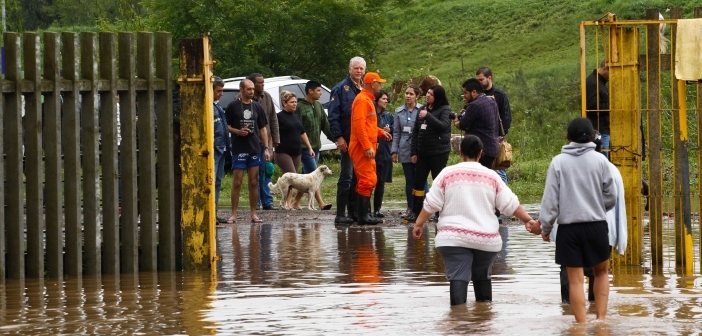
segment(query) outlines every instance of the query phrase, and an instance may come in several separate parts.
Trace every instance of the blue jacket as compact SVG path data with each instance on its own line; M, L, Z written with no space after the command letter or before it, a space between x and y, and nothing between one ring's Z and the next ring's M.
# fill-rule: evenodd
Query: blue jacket
M344 139L348 144L350 141L351 115L351 107L356 96L360 91L349 75L346 79L337 84L332 88L331 93L330 101L328 105L328 118L332 135L332 141L336 141L340 137L344 137Z
M378 138L378 146L375 158L376 162L392 164L391 153L391 147L393 143L392 141L387 141L383 138ZM383 128L388 125L392 133L394 121L393 116L390 112L386 110L381 112L377 114L377 124L379 128Z
M412 111L408 111L406 105L402 105L395 110L393 134L393 139L391 153L398 153L398 161L401 163L411 163L411 151L412 131L419 112L424 105L417 103L415 107Z

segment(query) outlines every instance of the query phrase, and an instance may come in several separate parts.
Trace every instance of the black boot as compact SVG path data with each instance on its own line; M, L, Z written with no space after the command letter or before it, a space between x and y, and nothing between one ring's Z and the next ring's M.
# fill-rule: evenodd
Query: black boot
M382 223L382 220L376 219L370 216L370 197L359 195L357 195L358 223L360 225L374 225Z
M379 211L381 210L376 210L373 215L376 218L384 218L385 216L384 214Z
M355 188L353 188L349 191L348 208L348 212L349 216L348 217L352 219L353 222L357 222L359 217L357 213L359 211L357 211L359 200L358 202L359 195L355 192Z
M465 304L467 300L467 291L468 283L464 281L458 280L451 280L450 283L450 301L451 305L458 305Z
M569 292L569 284L566 267L565 266L561 266L560 275L561 297L563 305L564 304L568 304L570 303Z
M339 224L352 224L353 220L345 216L345 211L348 201L349 193L338 192L337 195L337 214L335 218L334 223Z
M483 280L475 281L474 279L473 284L475 295L476 302L492 302L492 291L491 280Z

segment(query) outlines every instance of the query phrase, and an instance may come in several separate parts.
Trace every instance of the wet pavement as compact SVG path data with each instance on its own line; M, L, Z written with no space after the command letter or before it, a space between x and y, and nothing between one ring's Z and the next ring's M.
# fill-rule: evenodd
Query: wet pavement
M217 228L218 250L222 258L215 279L208 274L186 275L178 273L142 274L135 276L69 279L60 282L28 280L21 282L10 280L0 287L0 334L34 335L75 334L129 334L354 335L366 334L405 335L507 335L585 335L646 335L650 334L689 335L702 333L702 276L685 277L676 275L674 269L663 269L659 275L651 275L636 268L614 271L607 321L576 325L569 306L560 304L559 269L554 263L554 246L528 233L517 222L501 227L501 233L505 242L493 269L493 303L474 303L472 288L468 292L468 305L449 307L448 287L440 257L433 247L434 226L428 227L422 240L411 238L411 228L394 218L381 227L340 226L332 224L333 212L286 212L261 213L261 217L275 219L275 224L246 224L222 225ZM594 305L588 309L588 318L594 319Z

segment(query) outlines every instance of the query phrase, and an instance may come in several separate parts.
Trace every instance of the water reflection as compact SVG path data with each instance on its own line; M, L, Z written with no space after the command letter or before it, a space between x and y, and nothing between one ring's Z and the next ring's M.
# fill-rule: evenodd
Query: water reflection
M554 263L554 247L525 232L522 226L504 226L499 229L505 245L495 262L493 273L493 304L475 303L470 292L468 305L451 307L448 302L448 287L440 257L433 246L434 227L427 227L422 240L414 240L408 227L380 228L311 223L239 224L218 228L218 253L222 256L216 280L207 275L160 274L74 279L61 282L41 281L8 281L0 286L0 334L208 334L236 334L257 335L280 334L424 334L433 335L456 334L487 335L510 334L615 335L626 334L698 334L702 332L702 277L678 276L667 267L653 274L638 266L621 267L613 271L609 313L607 322L575 325L569 305L560 305L559 268ZM587 311L594 319L594 305Z

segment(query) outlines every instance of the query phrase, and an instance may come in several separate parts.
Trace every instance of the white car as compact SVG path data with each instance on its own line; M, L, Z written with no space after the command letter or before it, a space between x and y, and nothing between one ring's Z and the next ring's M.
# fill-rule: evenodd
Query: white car
M280 92L284 90L295 93L299 100L305 98L305 85L309 80L300 78L296 76L282 76L276 77L265 78L264 85L264 90L271 95L277 112L281 112ZM236 77L234 78L222 79L225 83L224 89L224 93L220 100L220 104L224 109L240 92L240 81L247 77ZM332 142L322 133L320 138L321 142L321 146L320 151L334 150L338 147ZM322 95L319 101L325 107L325 113L328 113L326 108L330 99L330 89L322 84Z

